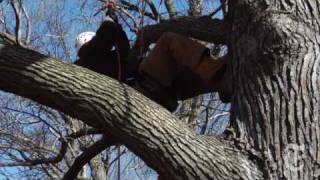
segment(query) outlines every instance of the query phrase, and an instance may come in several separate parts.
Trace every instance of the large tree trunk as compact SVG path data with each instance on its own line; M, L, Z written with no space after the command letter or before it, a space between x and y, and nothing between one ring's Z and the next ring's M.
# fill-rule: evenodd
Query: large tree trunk
M319 0L313 0L296 1L290 0L273 1L261 0L255 1L241 0L239 1L230 1L232 27L231 50L233 57L231 64L233 71L233 87L232 117L231 126L235 129L236 137L241 139L247 149L261 157L264 163L265 178L276 179L317 179L320 175L320 131L319 127L320 103L320 51L319 47L320 41L319 29L320 21Z

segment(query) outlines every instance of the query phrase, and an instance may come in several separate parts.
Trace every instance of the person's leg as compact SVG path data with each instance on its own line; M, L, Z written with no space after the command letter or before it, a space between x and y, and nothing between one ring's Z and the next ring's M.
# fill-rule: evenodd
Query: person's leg
M201 59L199 64L192 70L195 74L199 75L203 81L208 85L206 86L213 86L214 82L218 80L219 78L216 76L220 76L220 71L226 64L226 62L224 58L220 58L216 59L209 55L204 55Z
M162 85L166 87L171 86L173 81L178 75L180 71L184 71L186 69L190 69L191 71L199 64L202 57L204 53L208 53L208 49L203 45L194 40L178 34L167 32L162 35L157 42L156 45L149 55L142 61L139 67L139 71L140 73L148 75L159 82Z
M152 92L148 94L154 96L150 98L166 107L165 102L170 99L175 101L180 100L184 100L210 91L211 89L209 85L219 69L226 64L222 61L213 59L205 46L196 41L181 35L173 33L164 33L158 41L155 47L149 55L149 56L142 61L139 67L139 72L142 77L146 77L160 85L155 88L147 88ZM160 101L158 95L161 91L168 95L166 96L161 95ZM142 78L144 82L141 82L141 85L148 84L148 80Z
M204 55L200 60L199 64L192 69L185 69L180 72L173 83L173 85L179 100L183 100L203 94L210 92L221 90L220 83L221 78L225 71L225 60L212 58L210 55Z

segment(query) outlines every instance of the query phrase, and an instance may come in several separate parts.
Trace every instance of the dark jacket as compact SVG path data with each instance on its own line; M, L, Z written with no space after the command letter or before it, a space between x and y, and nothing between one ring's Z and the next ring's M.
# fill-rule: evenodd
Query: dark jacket
M129 42L126 34L120 25L116 23L109 21L104 21L99 28L96 33L92 40L82 46L78 52L79 59L74 63L80 66L85 67L91 70L108 76L118 80L119 76L119 65L118 58L120 58L121 70L121 81L125 81L126 77L127 67L127 63L128 64L126 59L128 55L130 48ZM117 46L114 51L111 49L115 46Z

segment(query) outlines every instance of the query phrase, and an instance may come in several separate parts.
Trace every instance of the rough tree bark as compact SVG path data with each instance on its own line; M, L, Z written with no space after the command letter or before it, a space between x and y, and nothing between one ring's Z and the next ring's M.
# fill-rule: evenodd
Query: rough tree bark
M103 131L106 136L111 137L128 148L143 159L149 166L157 171L163 179L177 180L200 179L261 179L262 175L256 163L249 158L250 154L244 153L215 137L204 137L198 136L184 124L178 121L172 114L135 91L131 88L107 77L73 65L63 63L29 50L6 44L2 44L0 52L0 88L29 98L82 120L88 124Z
M319 47L320 41L319 27L320 23L320 4L318 0L306 0L302 1L288 0L273 1L263 0L254 1L242 0L240 1L230 1L231 17L232 23L231 46L230 51L233 56L230 66L232 66L234 76L233 80L234 92L232 107L232 118L231 125L235 131L236 137L244 143L246 148L259 154L264 163L265 178L272 179L318 179L320 175L320 131L319 127L320 109L320 51Z

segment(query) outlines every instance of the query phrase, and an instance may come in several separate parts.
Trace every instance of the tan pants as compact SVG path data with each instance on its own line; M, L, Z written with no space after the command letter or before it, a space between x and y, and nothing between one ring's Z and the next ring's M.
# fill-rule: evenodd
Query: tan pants
M218 70L225 65L225 61L213 59L210 55L209 50L203 45L196 41L181 35L169 32L162 35L157 42L155 47L151 52L141 63L139 67L139 72L148 75L165 87L175 87L179 89L175 90L181 92L180 99L186 99L214 89L212 88L217 88L215 82L214 78Z

